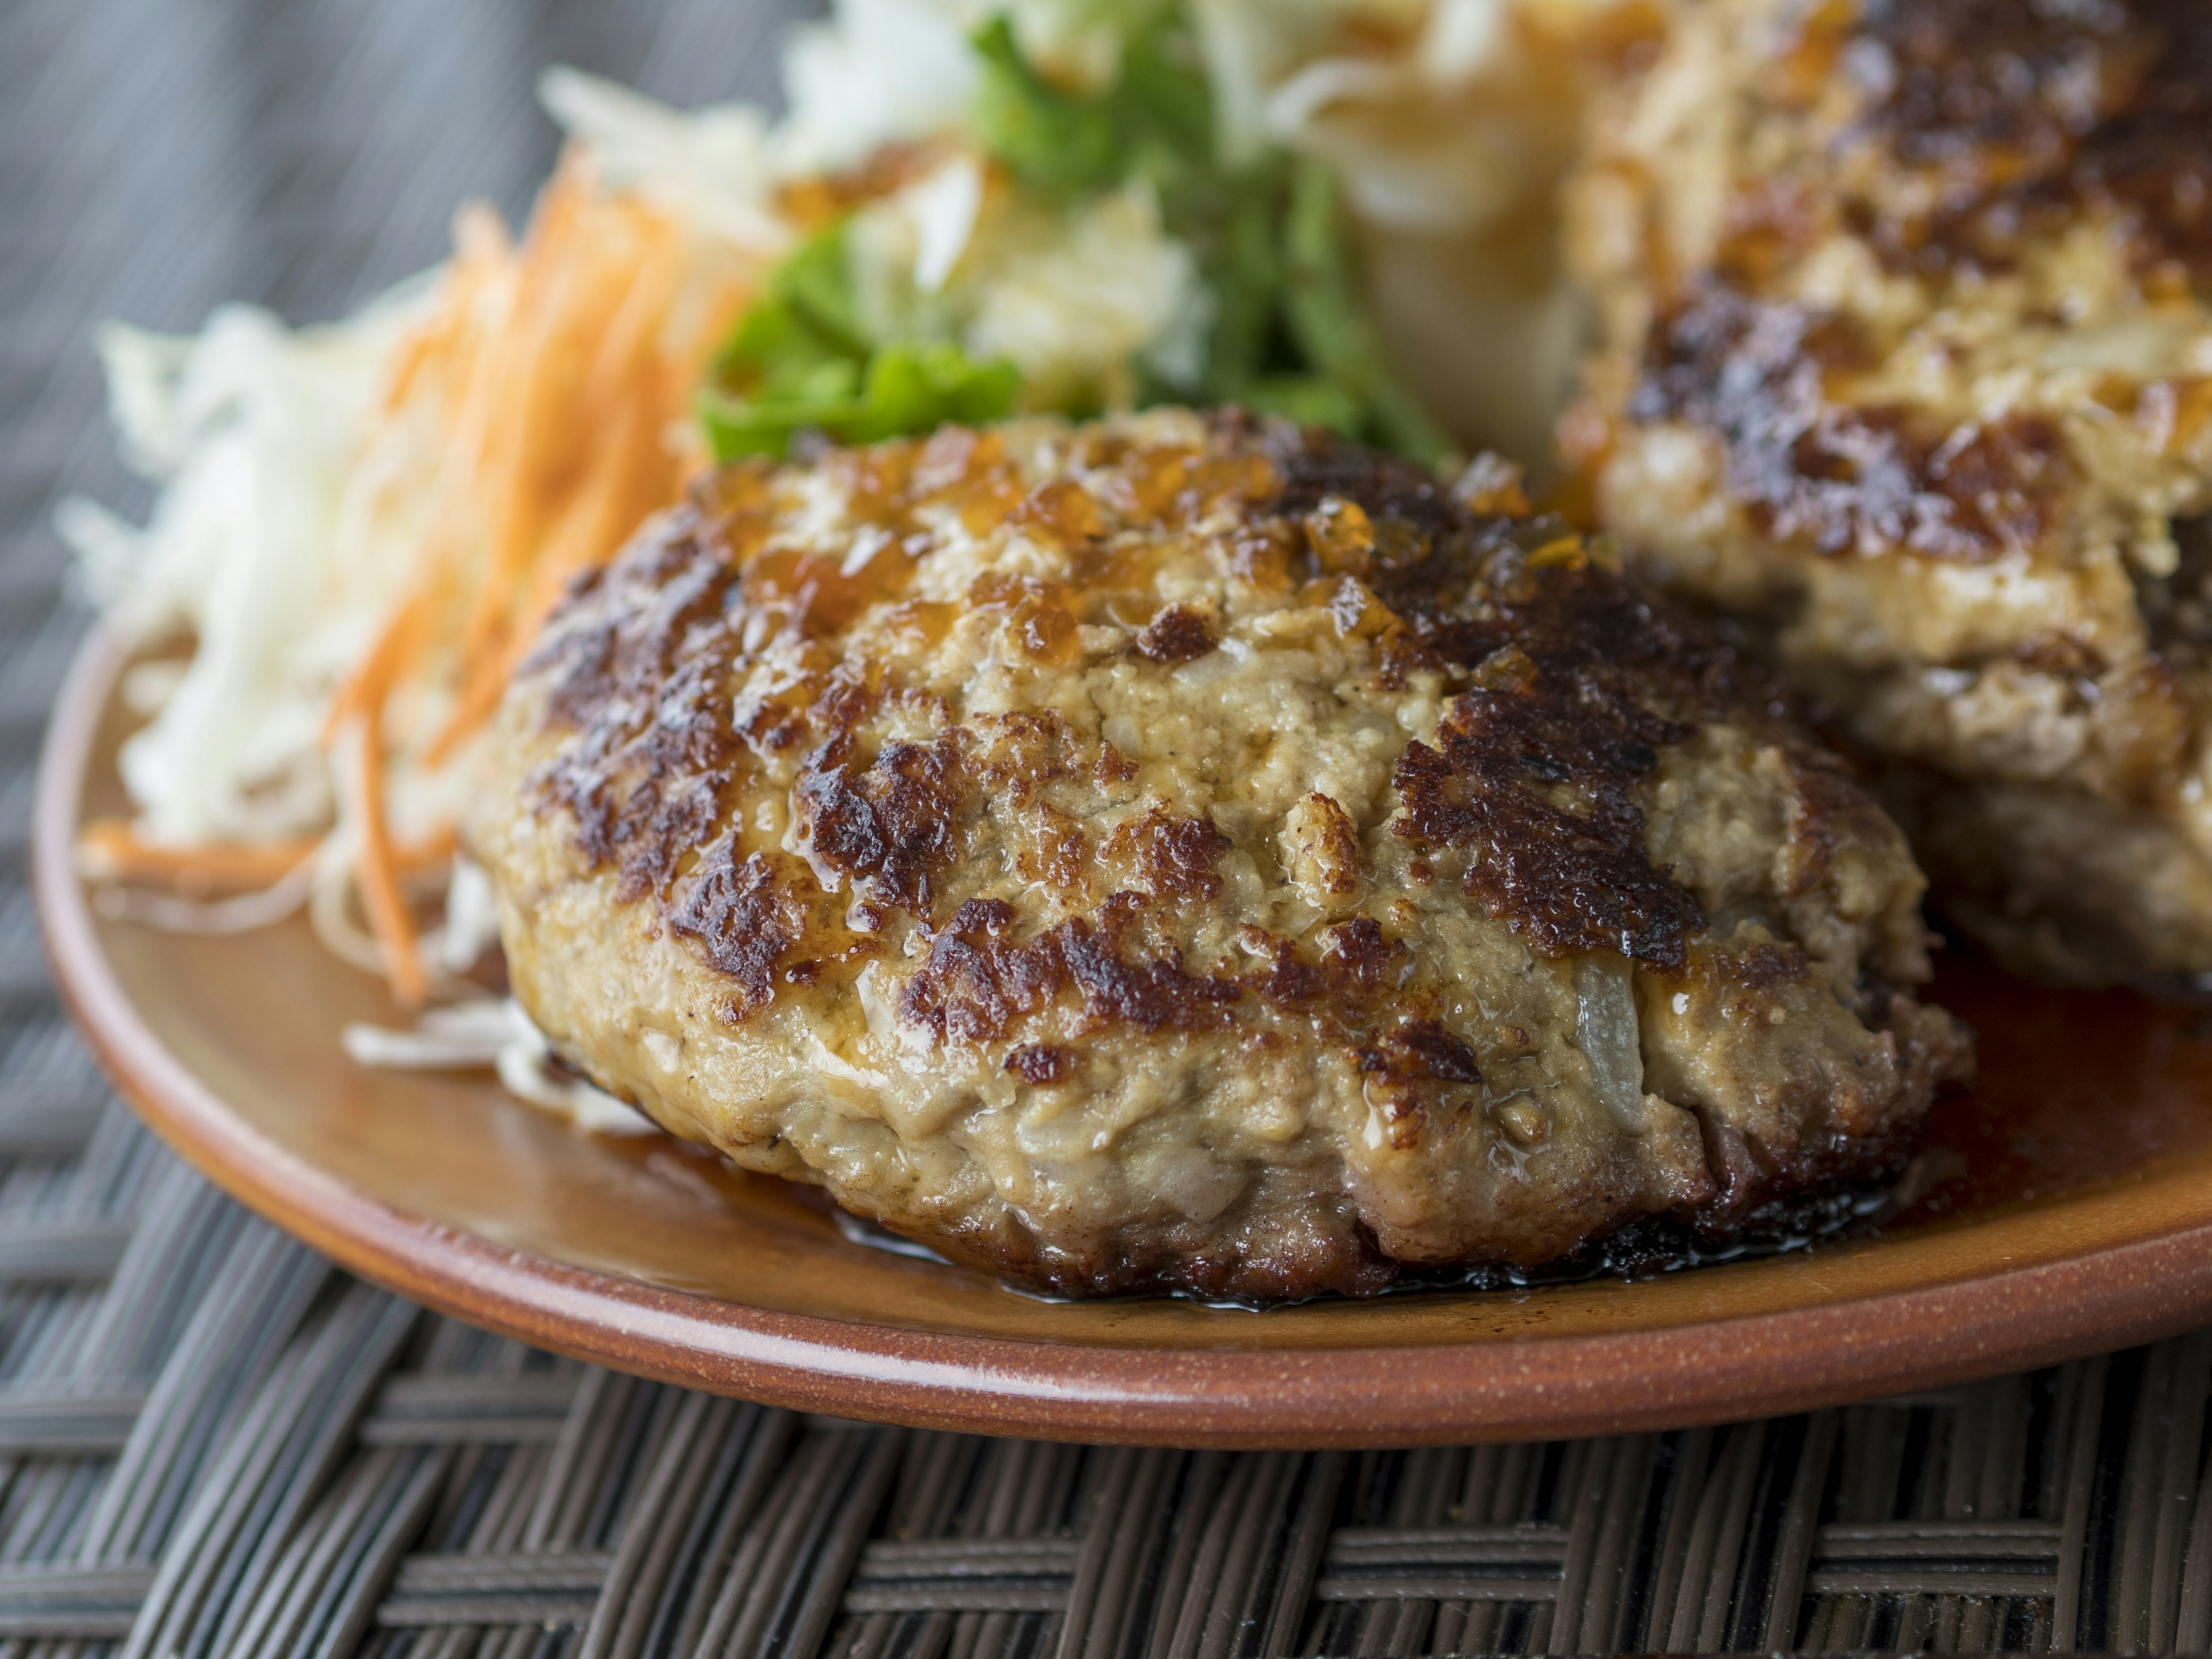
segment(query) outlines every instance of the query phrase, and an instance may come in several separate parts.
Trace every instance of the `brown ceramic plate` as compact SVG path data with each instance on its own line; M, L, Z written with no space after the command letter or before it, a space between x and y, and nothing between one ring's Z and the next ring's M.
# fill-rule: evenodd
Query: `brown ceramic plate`
M71 871L70 842L83 817L123 807L112 757L129 722L112 698L120 653L95 636L54 712L36 810L37 895L60 986L118 1085L167 1141L229 1193L353 1270L441 1310L584 1358L704 1389L827 1412L957 1429L1099 1440L1220 1445L1386 1444L1595 1433L1760 1415L1960 1380L2180 1331L2212 1316L2212 1049L2190 1011L2131 995L2043 992L1954 962L1937 994L1980 1029L1984 1078L1973 1093L1940 1105L1931 1136L1942 1179L1899 1224L1870 1239L1650 1278L1502 1293L1425 1292L1255 1313L1164 1301L1051 1305L963 1271L848 1243L824 1213L777 1181L742 1175L668 1140L596 1141L511 1100L488 1079L366 1073L346 1059L337 1034L347 1020L399 1018L373 981L327 956L301 922L227 939L170 936L96 917Z

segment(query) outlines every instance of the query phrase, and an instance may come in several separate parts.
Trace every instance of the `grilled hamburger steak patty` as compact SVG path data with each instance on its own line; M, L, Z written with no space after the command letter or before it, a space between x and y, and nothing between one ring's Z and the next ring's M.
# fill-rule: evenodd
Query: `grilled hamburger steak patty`
M823 1185L845 1207L1008 1279L1066 1294L1165 1289L1257 1300L1376 1290L1412 1266L1547 1263L1639 1218L1663 1218L1723 1240L1893 1164L1939 1080L1965 1067L1960 1028L1905 994L1927 971L1917 875L1899 832L1843 772L1778 714L1759 675L1700 627L1638 594L1556 523L1516 515L1519 491L1493 463L1449 493L1413 470L1287 428L1168 411L1090 426L1030 423L726 470L570 600L510 690L495 734L496 780L467 833L496 883L514 993L568 1058L668 1128L757 1170Z
M1762 618L1792 678L1842 713L1857 738L1903 762L1920 801L1917 842L1948 907L2022 966L2084 980L2212 970L2212 547L2202 516L2212 503L2212 9L2194 0L1705 0L1672 8L1665 46L1601 100L1590 159L1571 189L1569 260L1598 298L1604 345L1565 436L1594 483L1595 507L1644 572L1696 599Z

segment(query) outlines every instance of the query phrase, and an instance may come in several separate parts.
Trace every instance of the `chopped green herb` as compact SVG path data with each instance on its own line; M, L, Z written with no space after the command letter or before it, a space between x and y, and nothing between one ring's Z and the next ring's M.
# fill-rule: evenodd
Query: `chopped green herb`
M846 390L812 395L747 398L712 389L703 396L701 412L720 459L750 454L783 455L796 432L817 428L840 442L862 444L930 431L946 422L973 423L999 419L1011 411L1019 378L1011 363L976 363L949 343L895 343L876 349L867 361L864 381L848 373Z
M1393 373L1362 299L1332 176L1321 163L1276 155L1233 171L1218 161L1211 93L1179 9L1155 14L1128 33L1115 85L1096 96L1080 97L1054 88L1023 58L1009 18L995 15L974 38L985 72L973 119L981 143L1026 185L1060 195L1143 178L1158 193L1166 228L1192 248L1215 304L1204 367L1195 386L1152 385L1146 401L1237 401L1383 445L1427 462L1443 455L1447 441Z
M1215 114L1211 88L1202 70L1194 43L1168 18L1162 18L1131 38L1124 51L1120 80L1114 91L1125 132L1133 139L1133 148L1152 142L1193 161L1211 163L1214 152Z
M1194 179L1176 196L1164 215L1170 228L1193 248L1213 301L1214 314L1197 395L1210 402L1242 401L1255 383L1273 373L1291 371L1302 367L1289 353L1280 313L1285 268L1279 229L1283 193L1279 168L1255 169L1230 180L1217 175Z
M1237 401L1258 413L1280 416L1305 425L1323 427L1346 435L1359 436L1366 422L1366 413L1357 397L1340 384L1319 375L1277 375L1251 382Z
M756 454L781 457L797 432L817 428L842 443L865 444L929 432L948 422L975 425L1011 414L1020 381L1014 366L1002 360L977 363L949 343L898 343L878 348L868 356L864 378L849 362L835 366L847 371L842 389L834 390L827 375L817 394L746 398L711 387L701 396L700 413L720 460Z
M1193 46L1171 8L1125 7L1120 70L1111 88L1093 96L1071 93L1053 85L1023 55L1009 15L996 14L971 37L982 71L970 118L975 138L1023 182L1048 193L1064 196L1112 185L1132 177L1160 178L1182 167L1210 165L1214 144L1212 94Z
M1391 369L1382 340L1359 296L1333 175L1317 161L1297 164L1285 234L1286 318L1291 335L1312 368L1355 398L1366 410L1360 428L1351 433L1429 465L1440 460L1449 447L1448 440Z
M845 236L842 224L810 238L768 275L760 296L741 319L717 364L717 374L726 380L744 378L763 381L780 392L797 389L824 362L865 357L869 344L856 313L848 267Z
M978 140L1023 181L1047 191L1071 194L1109 185L1121 176L1125 159L1122 138L1107 100L1072 96L1048 85L1029 65L1019 51L1010 19L1001 13L987 22L972 39L982 70L971 117Z
M715 382L702 393L699 412L720 460L752 454L783 455L795 432L817 428L843 442L861 443L929 431L947 421L979 423L1011 413L1020 383L1018 371L1007 362L975 362L949 342L872 342L857 318L842 228L833 228L803 244L768 276L760 298L742 318L716 366Z

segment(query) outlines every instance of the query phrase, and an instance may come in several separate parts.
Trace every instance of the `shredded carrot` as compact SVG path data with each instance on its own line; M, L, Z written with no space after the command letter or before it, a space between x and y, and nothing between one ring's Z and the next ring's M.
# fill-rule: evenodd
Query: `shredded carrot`
M674 442L709 359L750 293L757 258L702 236L668 210L637 197L602 190L582 152L566 156L543 192L526 234L513 241L489 208L465 209L455 222L456 253L432 310L394 356L380 419L429 470L427 505L415 528L414 574L328 709L325 743L359 730L360 896L398 997L418 1003L427 981L402 882L411 851L395 846L386 804L392 769L447 765L495 709L509 678L577 573L605 564L648 514L672 503L701 464L701 445Z
M163 885L194 896L255 891L275 884L316 852L320 839L304 837L249 844L229 842L179 848L147 842L123 818L102 817L86 823L77 835L76 860L81 875L95 882L130 882Z
M393 842L392 849L392 862L399 876L410 877L449 866L459 848L459 834L449 826L415 842Z
M441 763L466 736L488 719L521 658L526 654L539 626L556 605L576 571L603 561L606 549L645 514L627 517L623 510L637 493L626 475L638 416L633 406L618 409L591 475L543 543L534 571L518 581L520 605L508 599L514 612L507 636L479 643L465 662L463 684L451 714L424 753L427 764Z
M115 817L89 820L79 831L76 848L78 872L86 881L163 886L185 896L206 897L263 890L285 878L321 848L321 837L295 837L261 842L212 842L182 848L144 841L128 821ZM447 828L417 842L392 844L391 859L398 873L409 878L446 866L458 848L458 833Z
M463 349L472 313L486 287L495 282L512 256L512 246L501 216L485 203L467 203L455 214L453 228L455 253L446 301L438 313L403 343L386 380L382 407L387 416L404 407L441 358Z
M430 592L420 588L400 604L358 665L337 690L325 719L322 738L326 746L349 720L365 714L380 712L387 692L422 641Z
M451 757L463 741L487 720L498 704L507 683L533 644L536 628L559 602L557 591L535 616L526 613L520 628L495 648L480 651L472 662L448 718L425 751L426 763L435 766Z
M356 753L362 821L359 877L363 908L372 931L382 946L387 978L395 998L404 1008L419 1007L427 992L427 976L422 962L413 918L404 891L384 811L383 744L373 722L364 722Z

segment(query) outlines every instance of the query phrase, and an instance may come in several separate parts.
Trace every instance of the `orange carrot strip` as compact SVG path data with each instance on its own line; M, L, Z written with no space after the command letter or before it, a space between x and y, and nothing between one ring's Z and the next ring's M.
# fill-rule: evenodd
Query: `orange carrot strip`
M400 602L368 651L336 693L325 721L321 742L327 748L345 722L371 708L380 708L389 689L422 643L429 594L427 587L421 587Z
M479 292L511 256L511 246L501 216L487 204L471 201L457 211L452 226L455 254L442 283L438 307L403 340L386 377L381 407L386 416L406 405L431 366L458 350L470 329L471 314Z
M392 860L396 872L402 877L412 876L433 869L442 868L450 863L459 848L459 834L450 827L438 831L420 842L392 843Z
M514 635L491 637L477 643L464 662L461 682L445 720L435 732L422 753L423 764L433 768L445 763L464 739L489 718L495 708L513 670L523 655L514 649Z
M190 848L161 846L143 841L124 818L103 817L87 823L77 835L76 861L80 873L88 879L103 882L134 882L163 885L190 894L255 891L275 884L316 852L320 838L305 837L254 843L222 843Z
M509 679L528 653L542 617L524 616L515 632L507 639L482 647L471 661L448 716L423 753L424 764L435 767L449 758L459 744L489 720L496 708Z
M472 657L498 635L508 617L507 600L527 562L544 514L543 488L550 468L544 453L550 444L575 444L574 399L560 395L578 377L576 331L596 313L576 301L577 292L601 274L592 268L593 239L583 222L590 209L589 190L581 167L565 162L544 195L524 248L514 310L502 344L514 358L512 374L498 380L504 407L500 422L490 428L492 453L486 456L479 493L489 507L490 565L462 630L460 648L465 659Z
M359 876L363 908L371 928L383 949L387 979L396 1000L410 1010L422 1004L428 988L413 921L402 886L385 813L383 744L374 714L362 723L361 741L356 750L357 779L362 819Z
M492 714L512 673L576 571L605 563L647 514L670 502L705 456L672 449L670 431L757 274L745 258L726 255L691 268L702 253L676 219L634 198L601 193L584 158L572 153L550 180L518 246L486 213L457 224L458 252L439 307L404 361L390 408L416 397L434 399L447 434L430 520L417 552L416 585L335 700L330 730L363 718L380 741L374 752L382 782L386 704L418 676L455 682L446 717L419 756L428 764L441 763ZM399 855L387 845L374 861L385 866ZM372 816L388 842L380 808Z
M509 679L578 569L604 562L635 525L621 522L626 500L629 464L636 449L641 417L634 404L617 408L588 477L569 501L566 514L538 548L535 571L517 570L506 599L512 606L518 592L520 602L506 639L478 641L467 658L463 685L447 720L433 738L423 757L428 765L441 764L463 739L490 716Z

